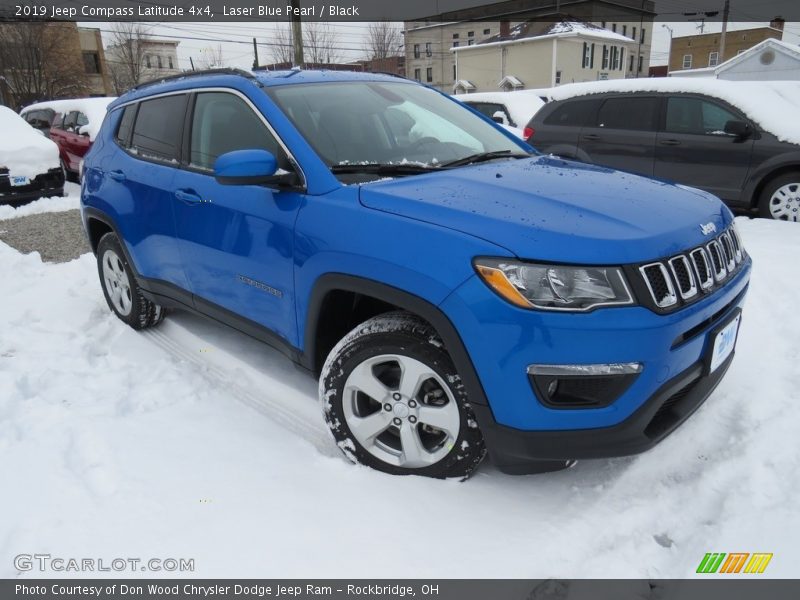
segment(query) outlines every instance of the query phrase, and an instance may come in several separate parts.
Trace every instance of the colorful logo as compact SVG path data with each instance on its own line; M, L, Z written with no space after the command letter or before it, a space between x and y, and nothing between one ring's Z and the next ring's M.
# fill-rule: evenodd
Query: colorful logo
M742 573L749 574L760 574L764 572L773 556L773 553L706 553L704 557L697 568L696 572L703 574L737 574Z

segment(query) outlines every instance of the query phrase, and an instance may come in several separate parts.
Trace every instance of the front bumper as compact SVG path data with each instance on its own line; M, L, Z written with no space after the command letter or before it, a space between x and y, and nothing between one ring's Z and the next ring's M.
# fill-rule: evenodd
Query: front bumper
M478 375L484 394L470 394L474 398L486 397L489 404L472 403L493 462L502 470L515 473L544 471L542 462L627 455L648 450L680 425L712 392L731 363L732 355L710 376L705 367L713 332L742 308L752 266L748 257L739 272L723 287L699 301L671 314L661 315L642 307L608 308L585 314L558 314L518 309L500 299L475 277L466 283L440 305L459 331ZM530 364L601 364L605 363L641 363L644 369L636 379L612 404L600 407L553 408L537 396L526 373Z
M6 172L0 173L0 204L10 204L15 205L22 204L45 197L63 196L64 180L63 172L58 168L36 176L27 186L11 186Z

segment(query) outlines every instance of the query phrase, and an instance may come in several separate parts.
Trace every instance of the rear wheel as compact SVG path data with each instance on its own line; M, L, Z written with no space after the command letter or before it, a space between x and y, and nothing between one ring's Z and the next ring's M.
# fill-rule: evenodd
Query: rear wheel
M775 178L767 184L761 194L758 207L760 216L777 220L791 221L796 222L800 221L800 172L793 172Z
M145 298L126 259L119 240L114 233L107 233L101 238L97 248L97 257L98 271L105 298L109 307L118 318L133 328L138 330L156 325L162 321L165 315L164 308Z
M320 395L326 420L340 448L350 460L393 474L414 474L440 478L468 478L485 454L485 446L461 380L437 333L429 324L408 313L396 312L377 316L361 324L347 335L330 353L320 378Z

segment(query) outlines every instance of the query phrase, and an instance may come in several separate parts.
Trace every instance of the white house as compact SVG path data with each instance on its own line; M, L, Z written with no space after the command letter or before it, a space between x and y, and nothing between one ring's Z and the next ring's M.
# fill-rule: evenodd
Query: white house
M455 55L455 67L453 91L457 94L475 92L502 91L549 87L567 83L623 78L635 75L637 68L642 66L643 57L640 53L641 42L639 38L618 33L591 23L566 17L554 23L531 21L519 24L508 31L471 45L454 46L449 50Z
M763 81L790 80L795 81L800 81L800 47L777 39L766 39L715 67L670 72L670 77L703 77L730 80Z

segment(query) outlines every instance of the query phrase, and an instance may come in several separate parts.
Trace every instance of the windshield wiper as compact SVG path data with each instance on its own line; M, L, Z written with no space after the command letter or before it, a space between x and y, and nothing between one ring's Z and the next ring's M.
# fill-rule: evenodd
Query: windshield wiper
M528 158L532 156L531 154L516 152L509 150L501 150L499 151L486 152L474 154L460 159L441 164L441 166L445 168L455 167L482 162L498 158Z
M385 175L393 175L416 174L439 170L441 168L437 166L409 163L385 164L376 163L370 163L366 164L342 164L334 165L330 167L332 173L336 174L363 173Z

